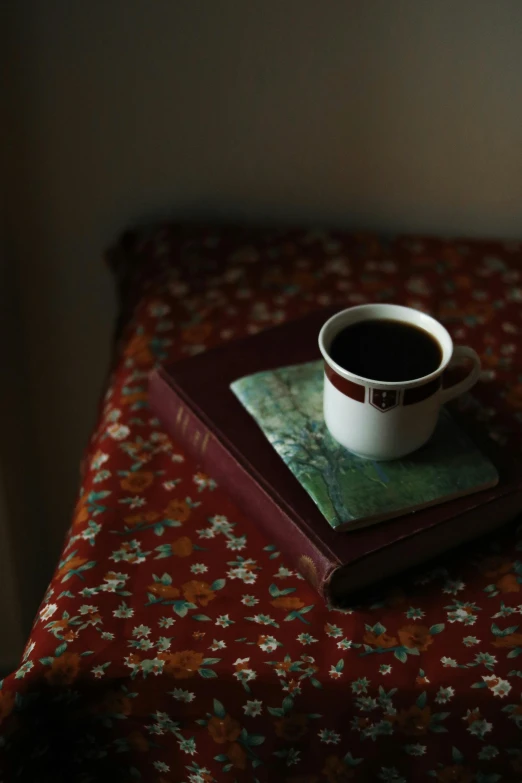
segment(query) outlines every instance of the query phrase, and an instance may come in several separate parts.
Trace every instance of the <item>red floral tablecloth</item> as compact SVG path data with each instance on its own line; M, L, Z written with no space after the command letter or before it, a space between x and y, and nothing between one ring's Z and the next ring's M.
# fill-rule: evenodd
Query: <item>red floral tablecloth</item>
M482 380L468 405L503 446L519 453L522 427L521 245L399 238L392 241L332 232L254 232L163 227L125 237L126 260L112 256L124 302L118 349L98 423L84 461L81 492L59 565L44 599L18 670L4 680L0 692L0 765L7 780L103 780L207 783L218 781L425 781L472 783L522 780L522 560L522 540L514 522L495 538L421 571L387 594L347 611L329 610L269 540L264 539L224 492L171 442L147 407L147 373L154 364L187 356L334 302L342 306L370 301L396 301L431 312L445 323L457 342L472 344L483 358Z

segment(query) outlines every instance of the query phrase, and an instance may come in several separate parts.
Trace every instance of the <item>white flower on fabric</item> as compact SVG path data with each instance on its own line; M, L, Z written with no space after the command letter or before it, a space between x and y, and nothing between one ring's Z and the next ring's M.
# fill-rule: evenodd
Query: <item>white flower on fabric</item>
M169 617L162 617L158 622L159 627L164 628L168 628L172 626L176 621L175 618Z
M191 565L190 569L191 573L197 574L204 573L209 570L208 569L208 568L205 564L201 563L195 563Z
M254 596L248 595L243 595L241 601L244 605L249 606L253 606L259 603L259 599L255 598Z
M488 746L484 746L477 757L481 760L490 760L496 757L500 753L496 747L490 745Z
M482 678L494 695L500 697L498 698L503 698L508 695L512 688L512 687L508 681L497 677L494 675L489 676L482 676Z
M441 686L435 698L436 703L441 704L445 704L454 696L455 692L454 688L450 686L446 687L446 688Z
M32 641L27 646L24 652L23 657L23 661L26 661L35 647L35 643L36 642Z
M251 717L256 717L262 714L262 701L258 700L248 700L243 707L246 716Z
M234 673L234 677L240 682L247 682L251 680L256 679L257 675L255 671L251 669L240 669Z
M463 638L463 644L468 647L475 645L480 643L480 639L479 641L475 636L468 636Z
M222 515L216 515L209 518L209 522L210 522L213 530L218 533L222 533L227 534L232 532L234 525L228 521L227 517Z
M91 463L91 468L96 470L100 469L103 464L109 460L109 454L105 453L100 450L98 450L93 457Z
M339 734L333 730L324 728L326 729L319 730L318 734L320 741L326 744L338 744L341 738Z
M57 604L46 604L40 611L40 619L44 622L51 618L57 609Z
M201 538L208 539L215 538L216 536L216 531L212 528L203 528L205 529L198 530L196 531L199 537Z
M130 429L125 425L114 423L107 428L107 432L113 440L121 441L128 437L130 433Z
M16 672L15 679L24 678L27 673L34 667L34 662L29 660L22 664Z
M281 579L293 576L296 573L284 566L280 566L277 573L275 575L274 573L274 578L278 578Z
M488 733L493 729L493 725L485 720L477 720L472 723L467 729L471 734L480 738L481 739Z
M465 583L460 580L454 580L448 579L443 587L443 592L447 594L455 595L461 591L465 588Z
M404 749L409 755L414 756L422 756L426 754L427 746L420 744L413 744L411 745L405 745Z
M444 667L456 668L458 666L457 662L453 659L446 656L442 656L441 658L441 662Z
M277 649L278 643L276 639L272 636L264 636L259 638L263 641L259 641L259 648L265 652L272 652Z
M129 607L123 601L116 610L113 610L113 616L117 618L124 619L132 617L134 614L134 609Z
M314 643L316 643L318 640L309 634L310 633L303 633L299 634L296 638L300 643L304 645L308 645Z
M151 632L151 628L145 625L141 625L135 627L132 632L132 636L137 638L141 638L149 636Z
M193 754L197 753L196 747L195 740L192 736L191 738L182 740L178 740L178 744L180 748L180 750L190 755L195 755Z
M172 691L167 693L177 700L185 703L189 703L195 700L195 694L186 690L178 688L176 688Z
M234 622L236 622L231 619L230 619L228 614L224 615L221 615L216 619L215 624L224 628L225 628L234 623Z
M151 316L156 317L162 317L166 315L170 312L170 307L166 304L162 302L153 302L149 304L148 311Z

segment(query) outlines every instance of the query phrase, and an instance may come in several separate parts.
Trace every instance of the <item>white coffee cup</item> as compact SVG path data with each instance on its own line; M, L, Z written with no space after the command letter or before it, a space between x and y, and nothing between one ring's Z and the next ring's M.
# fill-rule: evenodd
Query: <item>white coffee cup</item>
M434 432L441 405L469 390L479 379L481 368L478 354L470 347L454 346L448 331L431 316L411 308L390 304L367 304L343 310L326 321L319 334L319 347L325 361L324 392L324 416L327 427L334 439L358 456L378 460L388 460L400 458L416 450L426 443ZM402 382L382 382L361 377L343 368L332 359L330 350L333 340L339 332L350 325L364 321L374 321L378 319L393 320L411 324L428 332L439 344L442 356L439 366L429 375ZM472 367L465 380L443 389L442 376L450 364L458 363L464 359L471 360Z

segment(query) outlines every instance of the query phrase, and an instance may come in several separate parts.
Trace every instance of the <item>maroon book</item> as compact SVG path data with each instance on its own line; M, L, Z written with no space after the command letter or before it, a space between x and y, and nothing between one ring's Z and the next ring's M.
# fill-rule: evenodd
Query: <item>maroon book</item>
M294 565L331 605L339 604L351 593L429 559L453 547L480 536L510 520L522 509L522 470L491 441L474 432L473 437L496 465L501 479L495 487L366 528L340 533L332 529L313 501L270 444L261 430L230 389L230 384L240 377L260 371L319 358L317 336L321 325L331 312L320 311L297 321L285 324L154 371L150 376L149 397L151 406L174 439L234 498L238 505L265 534L276 543Z

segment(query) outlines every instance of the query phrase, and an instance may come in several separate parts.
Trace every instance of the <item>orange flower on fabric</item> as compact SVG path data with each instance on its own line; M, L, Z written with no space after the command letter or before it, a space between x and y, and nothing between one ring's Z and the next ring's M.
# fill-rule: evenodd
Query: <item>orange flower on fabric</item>
M250 662L249 664L250 658L248 657L244 659L238 659L234 664L235 672L250 669Z
M474 773L470 770L461 765L453 765L444 768L438 771L435 778L438 783L472 783L475 779Z
M297 597L287 596L280 596L271 601L272 606L279 609L288 610L297 610L302 608L306 604Z
M128 525L135 526L145 524L150 524L156 521L160 515L156 512L150 511L148 512L135 514L125 517L124 520Z
M289 694L291 694L295 691L299 690L300 686L299 682L294 679L292 679L288 681L287 686L287 690Z
M164 514L165 518L166 518L180 522L184 522L190 517L191 509L185 500L173 499L169 503L165 509Z
M498 366L500 357L496 354L488 353L482 353L480 357L481 361L483 367L486 367L490 369Z
M440 253L441 257L447 264L451 269L457 269L461 267L463 263L463 258L457 247L450 245L446 245L440 249Z
M165 662L163 671L177 679L187 679L193 677L199 670L203 662L203 654L190 650L171 653L161 653L157 656L162 658Z
M149 347L149 344L152 338L148 335L144 334L145 335L136 335L131 339L126 348L125 353L126 356L131 358L139 364L145 364L152 363L154 357Z
M432 644L433 640L432 636L429 633L429 629L423 626L411 625L404 627L398 631L398 636L401 644L406 647L412 649L416 649L422 652L427 650L428 646Z
M130 472L125 478L121 479L120 484L123 490L130 492L138 493L143 491L151 485L154 479L154 475L152 472L144 471L138 471L134 472Z
M305 270L299 270L294 272L291 279L293 283L301 289L305 290L309 290L313 288L317 285L317 280L313 273Z
M146 391L137 392L130 394L122 395L120 399L121 404L128 405L147 400L148 399L148 395Z
M122 550L127 553L126 562L132 563L138 560L139 555L135 552L132 551L131 543L127 542L124 542L121 547Z
M210 734L215 742L219 744L227 742L232 742L237 739L241 732L241 727L238 721L232 718L228 714L223 718L221 718L214 716L209 720L207 727Z
M112 690L106 693L102 701L97 705L96 712L112 714L121 714L126 716L131 714L132 708L132 700L119 691Z
M105 581L120 581L120 576L115 572L111 571L106 573L103 577Z
M520 591L520 584L515 574L507 574L500 578L496 583L496 585L502 593L512 593Z
M83 493L79 499L76 505L73 516L73 526L75 527L86 522L89 516L89 513L87 505L87 493Z
M246 752L242 746L238 743L234 742L228 749L226 754L233 766L243 770L246 768L247 758Z
M138 731L135 731L128 735L127 740L132 750L140 752L145 752L149 750L149 743L145 736Z
M502 637L498 636L493 642L493 646L501 648L507 648L522 647L522 633L515 633Z
M14 692L8 691L0 691L0 724L12 711L14 706L15 700L15 696Z
M211 601L215 598L215 594L206 582L196 580L192 580L182 585L182 591L185 599L191 603L198 604L205 607Z
M147 587L147 591L160 598L165 599L173 599L179 597L180 593L179 589L172 586L163 584L161 582L157 582Z
M351 780L354 774L353 770L346 765L342 759L337 756L331 755L326 758L325 765L322 771L329 783L345 783L345 781Z
M65 630L68 626L70 621L70 618L64 619L66 618L63 618L60 620L53 621L50 625L52 627L53 631L61 631Z
M79 672L80 660L80 655L76 653L70 653L66 652L58 657L54 658L50 669L46 672L45 677L51 685L64 685L71 684L75 679Z
M522 408L522 384L515 384L509 388L506 392L505 399L511 407L518 409Z
M172 553L179 557L186 557L190 556L193 550L192 541L187 537L185 536L178 539L171 544Z
M66 575L70 571L78 568L87 562L87 558L83 558L76 555L66 562L57 572L56 577L60 578Z
M202 323L194 324L182 330L182 337L185 342L192 343L201 343L205 341L212 331L212 327L210 323Z
M308 727L308 719L306 714L296 713L287 715L279 719L274 722L276 736L289 741L296 741L302 738L307 733Z
M494 556L486 558L481 562L480 567L481 570L487 578L494 580L508 573L513 570L513 564L512 560L498 556Z
M394 588L386 595L385 602L385 606L393 608L399 608L403 606L407 603L407 599L406 594L403 589L398 588Z
M472 283L472 278L468 275L456 275L453 279L454 285L455 283L456 288L461 289L467 289L471 287Z
M420 736L426 734L431 720L431 711L430 707L419 708L416 704L408 709L400 711L395 717L397 725L400 731L409 736Z
M477 708L468 714L465 719L470 726L473 722L478 721L482 719L481 711Z
M385 649L397 646L398 644L397 639L385 633L378 635L372 631L365 633L363 640L365 644L379 648L385 648Z

